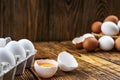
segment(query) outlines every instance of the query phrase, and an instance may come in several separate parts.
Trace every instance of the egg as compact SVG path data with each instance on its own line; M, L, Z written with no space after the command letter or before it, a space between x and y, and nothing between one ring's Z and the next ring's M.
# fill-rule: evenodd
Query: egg
M82 36L82 37L86 38L91 37L96 37L94 35L90 33L87 33Z
M0 47L5 47L6 44L6 40L4 38L0 38Z
M43 78L49 78L53 76L56 72L58 69L58 64L55 60L47 59L42 59L40 60L36 60L34 64L34 68L38 75Z
M31 54L32 53L35 53L35 49L33 44L30 40L26 39L22 39L17 42L22 45L25 50L29 50Z
M76 48L80 49L83 48L82 44L84 40L84 37L80 36L82 37L77 37L72 40L72 42L76 47Z
M102 22L98 21L97 21L93 23L91 27L92 32L96 33L100 33L101 32L101 28Z
M120 30L120 19L117 24L117 25L119 28Z
M19 61L17 62L20 62L24 60L25 58L26 60L26 53L23 47L16 41L12 41L8 43L5 47L5 48L13 53L15 57L19 58Z
M113 36L118 34L119 33L119 29L117 25L115 23L111 22L104 22L101 27L101 31L106 35L110 35Z
M16 63L14 55L8 50L4 48L0 48L0 63L3 62L8 62L11 66L15 66Z
M60 52L57 59L58 64L59 68L63 71L71 71L77 68L78 66L78 64L76 60L73 55L72 55L69 53L65 51L61 52Z
M118 37L115 41L115 47L119 52L120 50L120 37Z
M88 37L88 39L87 37L83 43L83 48L88 51L93 51L98 47L99 43L97 39L93 37Z
M104 19L104 22L110 21L115 23L116 24L117 24L119 20L117 16L113 15L111 15L109 16Z
M114 41L112 37L108 36L103 36L99 38L99 43L100 49L107 51L112 50L114 47Z

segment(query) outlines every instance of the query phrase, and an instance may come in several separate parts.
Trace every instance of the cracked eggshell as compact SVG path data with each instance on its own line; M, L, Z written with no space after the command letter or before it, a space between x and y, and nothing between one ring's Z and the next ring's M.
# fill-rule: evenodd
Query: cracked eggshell
M99 43L100 49L107 51L112 50L114 47L114 41L112 37L108 36L101 36L103 37L99 38Z
M82 47L83 49L83 45L82 45L84 41L85 38L81 36L82 37L77 37L72 40L72 42L76 47L77 48L81 49Z
M31 52L29 53L34 53L35 51L34 45L33 44L30 40L26 39L22 39L17 42L22 45L25 50L29 50Z
M82 36L82 37L86 38L85 39L89 37L96 37L94 35L90 33L87 33Z
M106 35L113 36L118 34L119 32L119 28L115 23L111 22L104 22L101 27L101 31Z
M8 62L11 66L15 66L16 63L14 55L8 50L4 48L0 48L0 62Z
M34 68L36 72L37 72L40 77L45 78L49 78L53 76L56 72L58 69L58 63L54 60L46 59L42 59L40 60L36 60L34 64ZM45 67L39 65L41 64L45 64L46 63L53 64L55 66L51 67Z
M12 41L10 42L4 47L13 53L15 55L13 56L19 55L20 57L20 61L24 60L26 58L26 54L24 48L16 41Z
M69 53L65 51L64 51L59 54L57 59L59 68L64 71L71 71L77 68L78 66L78 64L76 60L73 55L72 55Z

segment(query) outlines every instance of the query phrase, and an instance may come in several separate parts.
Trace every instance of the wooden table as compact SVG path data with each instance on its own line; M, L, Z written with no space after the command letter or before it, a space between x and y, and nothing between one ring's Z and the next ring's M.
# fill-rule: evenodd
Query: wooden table
M48 79L43 79L38 76L34 70L33 65L30 69L26 69L26 70L23 75L17 76L16 75L15 80L120 80L120 52L119 52L115 50L107 52L99 50L99 49L94 52L88 52L83 49L76 49L74 45L70 42L72 41L65 41L63 42L46 42L34 43L35 46L38 51L35 57L35 59L47 58L56 60L59 53L63 51L67 51L74 55L74 56L77 60L78 64L79 62L79 67L77 69L70 72L64 72L60 70L58 70L56 74L52 77Z

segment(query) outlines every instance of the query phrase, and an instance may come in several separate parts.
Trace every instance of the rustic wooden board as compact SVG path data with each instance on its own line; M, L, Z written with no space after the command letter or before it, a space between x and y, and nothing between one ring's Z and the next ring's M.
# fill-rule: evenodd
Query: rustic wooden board
M64 72L59 69L53 77L49 78L49 79L50 80L120 80L120 56L119 52L115 51L116 50L112 51L106 52L99 50L94 51L96 52L88 52L83 49L76 49L74 45L70 42L72 41L65 41L63 42L46 42L34 43L35 46L38 51L35 57L35 59L52 59L56 60L58 55L61 51L67 51L71 53L77 60L77 61L79 64L78 68L72 71L68 72ZM32 64L32 68L31 69L27 69L24 74L15 78L17 80L25 78L23 79L25 80L32 80L34 77L35 79L33 80L49 80L47 79L44 79L39 77L35 71Z
M98 21L103 21L105 17L111 14L118 16L119 20L120 18L120 8L119 6L120 0L89 0L91 1L85 0L41 0L0 0L0 37L4 37L9 36L16 40L23 38L27 38L33 41L45 41L58 40L60 41L65 40L69 40L88 32L91 32L90 27L91 29L91 24L95 21L100 20Z

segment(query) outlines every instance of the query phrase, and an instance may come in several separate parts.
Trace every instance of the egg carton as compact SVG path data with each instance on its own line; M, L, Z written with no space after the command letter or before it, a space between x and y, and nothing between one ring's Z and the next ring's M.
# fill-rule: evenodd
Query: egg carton
M104 34L100 33L101 34L94 33L92 32L93 35L98 39L103 36L106 36ZM115 35L117 36L110 36L114 39L117 39L120 35Z
M27 59L26 68L30 68L34 60L35 55L37 52L37 50L36 50L32 53L31 54L29 50L26 50Z
M16 65L10 69L9 70L9 71L4 72L6 71L2 70L4 68L0 67L0 80L9 80L7 79L12 80L14 80L15 75L19 75L23 74L26 68L30 68L34 59L35 53L36 55L37 50L33 50L35 51L31 53L30 50L25 50L26 56L24 59L20 60L21 56L19 55L14 55L16 61ZM2 39L4 38L0 38L0 47L4 47L10 42L12 42L12 39L9 37L5 37L7 38Z
M9 63L5 62L1 62L3 63L0 63L0 80L9 80L7 79L12 80L14 80L16 69L16 67L14 66L10 66Z

